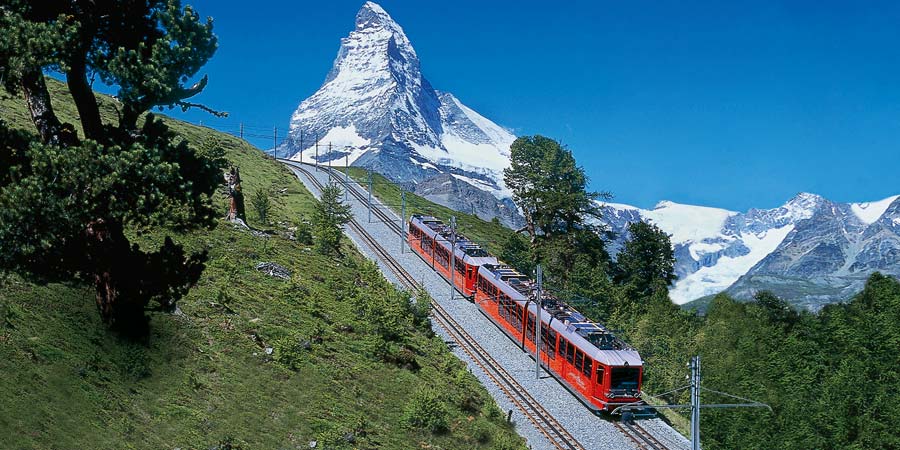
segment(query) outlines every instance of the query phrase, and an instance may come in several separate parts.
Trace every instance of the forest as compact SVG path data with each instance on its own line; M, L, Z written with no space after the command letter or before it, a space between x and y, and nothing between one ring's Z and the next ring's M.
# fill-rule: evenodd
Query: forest
M704 314L682 309L670 301L667 289L675 279L673 250L668 236L653 224L637 223L630 226L628 243L613 257L608 253L604 230L590 219L601 214L592 200L606 198L608 194L587 192L587 178L568 150L553 140L539 136L518 139L512 148L512 166L505 175L528 222L519 234L510 235L501 252L501 258L528 274L537 262L544 266L549 285L593 319L605 323L639 351L645 362L645 393L651 397L686 385L690 358L698 354L702 360L703 387L769 404L772 411L764 408L732 409L701 409L701 438L705 449L900 448L900 408L896 401L900 386L900 280L876 273L870 276L864 290L847 302L829 305L816 314L794 309L785 301L765 291L757 293L753 302L739 302L722 293L714 298ZM736 400L706 390L701 396L702 403L732 403ZM672 404L689 402L685 390L659 400ZM672 420L684 431L682 417Z

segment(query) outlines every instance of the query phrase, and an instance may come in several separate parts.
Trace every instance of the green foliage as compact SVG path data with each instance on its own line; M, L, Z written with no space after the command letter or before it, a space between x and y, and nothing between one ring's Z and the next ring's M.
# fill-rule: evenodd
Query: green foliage
M433 433L440 433L445 432L448 428L448 411L444 400L440 394L430 388L426 387L418 390L407 405L404 410L403 420L410 426L422 429L427 430Z
M517 233L509 233L503 242L501 250L498 254L499 259L508 264L523 274L529 274L533 273L535 266L534 261L528 241L525 237Z
M447 403L449 431L439 434L424 433L405 424L402 410L418 389L426 387L453 393L455 377L443 367L461 364L447 349L445 344L417 326L408 327L395 355L412 356L421 369L414 371L371 357L364 342L371 337L381 337L357 312L356 305L387 295L404 298L350 246L341 262L310 252L308 247L278 235L271 237L266 258L288 267L295 275L290 283L257 273L259 238L228 225L173 233L188 252L209 251L206 268L195 287L180 300L177 316L150 310L154 323L147 338L135 343L107 332L97 314L93 292L75 283L33 283L14 274L0 274L0 410L16 412L0 416L4 448L224 448L307 448L310 441L329 436L346 448L404 449L415 443L437 448L489 448L501 441L522 449L523 441L502 417L464 413ZM299 217L311 217L316 200L290 172L239 139L162 117L177 135L191 143L215 142L231 163L240 167L248 192L273 186L286 191L284 206L271 210L271 223L287 223ZM0 97L0 115L14 128L34 127L21 98ZM60 116L68 120L79 115L62 84L52 81L48 85ZM153 227L134 237L134 242L151 249L163 243L168 230ZM276 359L288 342L301 344L311 340L311 349L298 352L295 364ZM113 100L102 96L104 116L116 117ZM494 437L484 445L471 438L478 432ZM468 386L488 398L482 386ZM273 355L266 354L265 347L275 347Z
M295 235L296 240L300 243L304 245L312 245L314 241L313 240L313 229L312 225L309 221L302 219L296 223L295 228L296 228Z
M222 160L214 149L196 150L149 113L139 125L138 119L154 106L195 106L184 101L204 89L207 79L188 89L181 85L195 75L216 50L211 22L201 23L197 14L176 0L109 2L58 1L36 6L29 2L10 0L0 5L0 77L7 92L24 94L36 135L26 135L0 122L0 237L5 250L0 259L0 269L12 271L36 281L79 281L95 285L97 305L104 321L132 334L146 333L145 307L155 301L164 309L171 309L199 278L207 258L203 250L190 255L168 235L156 252L143 250L131 238L161 226L180 232L215 225L215 214L211 199L221 181ZM54 109L43 72L64 72L84 139L78 138L75 124L62 121ZM88 74L119 88L118 123L103 123L99 101L91 89Z
M590 217L600 217L600 210L594 200L608 197L608 194L587 191L588 180L582 167L577 165L571 151L564 148L557 141L541 136L519 137L511 146L511 166L504 170L504 181L513 193L513 199L524 215L532 242L540 236L552 236L569 233L577 229L589 228L587 221Z
M676 279L674 268L675 261L674 252L669 236L655 225L640 221L629 225L629 239L617 257L615 280L621 284L627 285L630 294L641 297L649 295L656 291L665 291Z
M272 204L270 198L271 193L264 189L259 189L254 194L251 200L251 204L256 212L259 219L260 223L265 224L267 220Z
M318 204L313 214L312 222L315 232L317 248L321 254L339 254L342 235L342 227L353 219L350 205L344 204L341 198L343 193L340 187L334 184L329 184L323 188Z
M701 425L704 448L775 448L796 449L819 448L896 448L900 443L900 413L895 394L900 388L900 375L896 368L896 356L900 350L900 281L876 273L869 280L864 291L845 304L829 305L816 315L791 309L787 303L769 293L760 292L752 303L738 303L723 294L712 299L705 318L681 309L669 301L662 289L640 299L641 308L623 307L615 309L609 318L609 325L623 329L625 338L640 351L645 363L645 391L659 393L684 385L685 363L692 355L699 354L703 359L703 383L707 388L724 391L772 405L774 414L762 409L704 410ZM704 392L703 402L725 402L733 400ZM667 398L670 403L682 403L687 400L683 395Z

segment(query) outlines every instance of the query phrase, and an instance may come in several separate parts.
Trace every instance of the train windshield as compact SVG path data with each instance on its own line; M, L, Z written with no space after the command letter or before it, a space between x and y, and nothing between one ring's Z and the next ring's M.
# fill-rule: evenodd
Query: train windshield
M612 369L611 376L611 389L624 389L629 390L638 388L639 376L640 371L639 368L618 367Z

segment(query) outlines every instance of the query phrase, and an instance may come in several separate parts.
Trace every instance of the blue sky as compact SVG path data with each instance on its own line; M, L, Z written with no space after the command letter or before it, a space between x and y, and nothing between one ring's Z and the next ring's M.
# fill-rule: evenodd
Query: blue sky
M437 2L386 0L379 3L403 26L420 57L424 74L437 89L453 92L464 103L519 135L542 134L566 143L589 174L593 189L612 191L616 201L648 208L663 199L744 211L752 207L776 207L800 191L815 192L836 201L878 200L900 192L900 2L578 1L471 1ZM240 2L228 0L184 0L204 15L214 16L221 49L202 72L210 75L210 85L197 100L231 113L230 119L218 120L198 112L172 114L193 121L233 130L243 121L250 131L271 135L274 125L284 134L290 115L301 100L317 90L330 68L342 37L351 31L362 0ZM271 147L269 139L254 140L255 144Z

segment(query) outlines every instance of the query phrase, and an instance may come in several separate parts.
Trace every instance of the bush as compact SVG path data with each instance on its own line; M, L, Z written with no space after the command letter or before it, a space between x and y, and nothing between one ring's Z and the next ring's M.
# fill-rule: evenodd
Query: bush
M427 430L433 433L438 433L445 432L448 428L448 412L444 401L438 393L429 388L421 388L414 395L406 407L404 413L403 418L404 422L410 426Z

